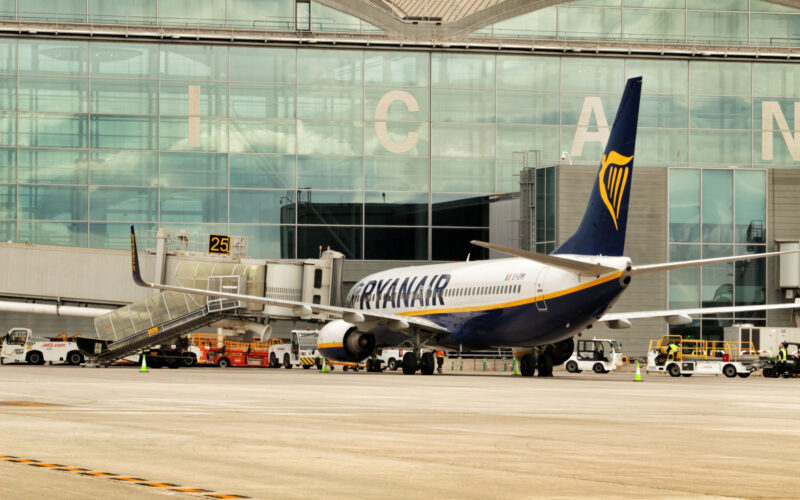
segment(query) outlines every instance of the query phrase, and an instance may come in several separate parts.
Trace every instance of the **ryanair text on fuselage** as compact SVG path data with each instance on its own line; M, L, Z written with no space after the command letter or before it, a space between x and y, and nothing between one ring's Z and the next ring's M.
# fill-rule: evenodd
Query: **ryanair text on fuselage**
M444 292L451 280L451 274L441 274L430 277L426 275L401 278L390 278L378 280L370 280L364 284L360 284L355 288L351 297L349 306L361 309L371 309L432 306L445 305L444 298Z

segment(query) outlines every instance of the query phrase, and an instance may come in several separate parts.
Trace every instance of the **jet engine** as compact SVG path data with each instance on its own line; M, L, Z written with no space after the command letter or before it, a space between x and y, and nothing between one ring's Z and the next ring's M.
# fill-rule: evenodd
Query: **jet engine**
M574 342L573 338L569 338L554 344L553 344L551 352L553 362L553 366L557 366L566 362L571 356L574 350Z
M318 349L321 355L331 360L346 362L358 362L370 356L374 351L376 342L375 337L372 333L360 332L354 324L341 320L335 320L328 323L320 330L318 338Z

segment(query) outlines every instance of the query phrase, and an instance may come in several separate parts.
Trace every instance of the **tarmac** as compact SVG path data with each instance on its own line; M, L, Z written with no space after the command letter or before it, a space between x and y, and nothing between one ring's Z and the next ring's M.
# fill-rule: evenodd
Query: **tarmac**
M648 374L642 382L633 382L633 371L607 374L557 372L554 378L525 378L504 373L454 372L431 376L404 376L398 372L374 373L289 369L205 368L162 369L141 373L134 367L89 368L58 366L0 365L0 498L278 498L519 498L559 497L716 498L797 497L800 436L800 380L701 376L689 378Z

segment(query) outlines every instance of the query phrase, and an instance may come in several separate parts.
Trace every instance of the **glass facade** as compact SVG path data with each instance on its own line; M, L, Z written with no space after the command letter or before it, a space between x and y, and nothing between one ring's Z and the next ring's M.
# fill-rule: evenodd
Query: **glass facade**
M687 174L673 173L671 186L683 186L670 201L670 239L679 255L707 255L715 245L751 246L741 203L757 185L742 181L741 169L796 168L800 160L795 111L800 75L797 65L771 62L743 62L394 51L96 42L70 40L2 39L0 47L0 196L0 232L5 240L76 246L127 248L126 227L133 222L142 231L160 226L199 232L219 232L248 236L253 257L316 257L320 245L329 245L355 259L459 260L486 257L467 242L488 237L488 195L517 190L520 154L535 153L542 165L559 163L562 151L576 164L596 165L626 77L644 75L637 148L637 167L685 167ZM542 250L555 246L555 221L540 223ZM693 188L704 204L683 200ZM730 175L730 180L708 182L710 176ZM716 169L736 167L735 176ZM691 182L680 176L699 176Z
M215 28L229 28L259 30L287 30L353 32L360 33L382 33L380 29L358 18L338 11L314 1L276 0L131 0L124 2L112 0L0 0L0 19L13 19L31 21L139 25L183 26Z
M482 28L471 35L477 37L545 39L550 38L566 39L621 40L644 42L674 42L695 44L789 46L800 46L800 10L764 0L728 0L711 2L706 0L577 0L538 10Z
M669 256L671 261L678 261L766 252L766 216L767 208L766 169L713 169L675 168L670 170L669 187ZM686 308L754 305L766 303L766 263L763 258L704 266L698 274L696 269L682 269L669 272L669 308ZM714 319L706 315L703 321L695 320L693 324L670 328L684 335L688 332L695 338L722 340L722 328L733 323L734 319L759 324L765 320L765 311L733 315L721 315Z

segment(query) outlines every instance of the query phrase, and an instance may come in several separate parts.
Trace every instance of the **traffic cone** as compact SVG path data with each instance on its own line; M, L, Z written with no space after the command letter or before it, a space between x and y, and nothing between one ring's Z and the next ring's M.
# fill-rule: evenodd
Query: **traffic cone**
M636 371L634 380L635 382L639 382L643 381L640 369L640 366L638 360L636 363Z
M321 372L324 373L328 373L329 369L328 371L327 359L325 358L323 358L322 363L322 367Z
M515 358L514 357L513 364L513 375L520 375L518 360Z
M140 372L145 373L149 372L148 371L146 363L146 355L144 354L142 354L142 361L141 365Z

